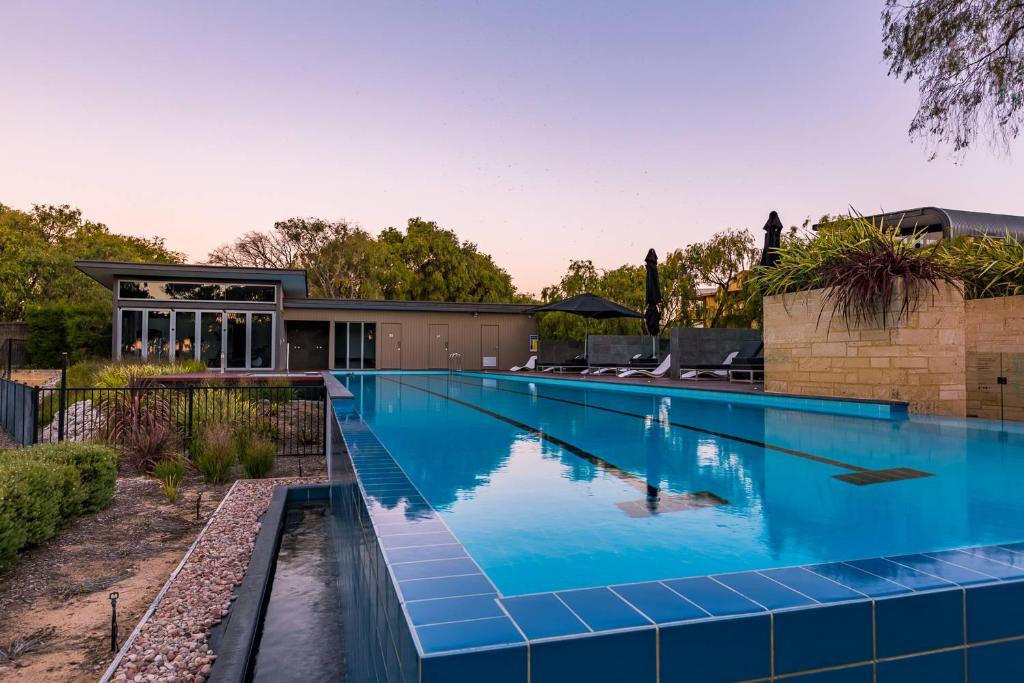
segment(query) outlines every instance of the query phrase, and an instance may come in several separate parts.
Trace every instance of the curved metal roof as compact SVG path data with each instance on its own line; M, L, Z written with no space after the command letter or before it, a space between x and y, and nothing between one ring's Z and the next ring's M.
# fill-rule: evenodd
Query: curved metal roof
M1009 234L1019 239L1024 239L1024 216L968 211L935 207L918 208L873 215L864 218L882 226L893 228L899 226L902 232L925 231L936 231L941 229L945 238L950 239L960 236L978 236L985 235L1000 237ZM821 224L813 226L817 229Z

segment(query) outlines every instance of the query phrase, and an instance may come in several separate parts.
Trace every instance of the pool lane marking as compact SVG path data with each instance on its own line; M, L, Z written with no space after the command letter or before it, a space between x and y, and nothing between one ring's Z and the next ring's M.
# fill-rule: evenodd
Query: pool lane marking
M724 433L666 419L661 417L630 412L604 406L584 403L572 400L544 395L540 393L534 394L526 393L498 387L484 387L452 378L448 379L463 385L491 389L528 397L534 397L589 408L593 408L614 414L646 420L651 419L658 423L712 436L723 438L750 445L791 455L855 472L870 472L870 469L837 460L800 451L732 434Z
M413 384L407 384L400 380L396 380L389 377L379 376L384 379L405 387L409 387L420 391L452 402L477 411L555 444L586 461L608 472L648 496L657 496L659 491L658 487L651 485L645 480L598 456L556 436L551 435L536 427L531 426L472 403Z

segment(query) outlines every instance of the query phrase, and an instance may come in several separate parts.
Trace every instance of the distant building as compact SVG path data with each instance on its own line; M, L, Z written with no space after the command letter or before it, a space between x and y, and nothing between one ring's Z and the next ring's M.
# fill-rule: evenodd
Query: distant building
M1002 237L1008 234L1019 239L1024 239L1024 216L998 214L931 207L925 207L872 215L863 218L880 226L892 229L899 227L901 234L908 235L922 232L921 243L933 243L943 239L952 239L959 236L986 236ZM820 223L813 226L816 231L828 223Z
M244 371L335 369L447 369L450 354L460 353L462 368L469 370L506 367L522 363L529 355L530 336L538 333L536 319L528 313L534 304L471 303L407 301L333 300L308 298L306 271L197 265L77 261L75 267L112 291L114 310L112 358L150 360L198 359L215 371Z

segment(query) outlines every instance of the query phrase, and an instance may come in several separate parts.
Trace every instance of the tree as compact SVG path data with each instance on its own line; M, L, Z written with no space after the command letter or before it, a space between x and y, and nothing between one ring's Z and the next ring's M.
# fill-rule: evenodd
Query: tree
M697 282L717 287L716 303L705 324L709 327L719 327L727 322L732 326L749 326L751 321L744 321L744 316L740 312L745 302L742 275L751 269L761 254L751 233L745 230L728 229L717 233L705 242L689 245L685 250L684 257Z
M26 304L77 303L110 306L110 292L74 268L74 260L86 259L173 263L183 261L183 254L167 249L162 238L144 238L114 234L103 224L83 219L81 210L65 205L34 205L30 211L20 211L0 204L0 320L22 320Z
M1024 100L1024 3L1017 0L887 0L882 16L884 56L889 65L889 74L907 81L917 77L921 103L908 129L911 137L927 137L938 143L951 145L954 153L961 153L973 143L980 129L988 132L994 142L1005 146L1020 133Z

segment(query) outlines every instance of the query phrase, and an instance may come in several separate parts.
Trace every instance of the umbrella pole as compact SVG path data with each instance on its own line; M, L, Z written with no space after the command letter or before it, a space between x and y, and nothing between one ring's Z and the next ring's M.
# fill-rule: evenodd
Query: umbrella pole
M589 348L588 350L589 342L589 317L585 317L585 337L584 358L586 359L589 367L589 354L588 356Z

